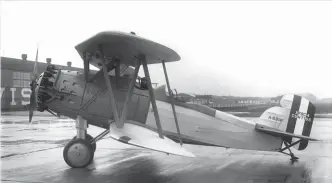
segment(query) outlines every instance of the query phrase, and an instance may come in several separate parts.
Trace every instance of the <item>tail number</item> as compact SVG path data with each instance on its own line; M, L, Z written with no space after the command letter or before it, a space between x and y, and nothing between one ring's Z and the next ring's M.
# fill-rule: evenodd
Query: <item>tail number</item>
M307 122L311 122L311 119L309 114L303 112L297 111L296 110L295 114L292 114L292 118L303 119Z
M279 122L283 122L284 119L280 117L276 116L269 116L268 119L274 121Z

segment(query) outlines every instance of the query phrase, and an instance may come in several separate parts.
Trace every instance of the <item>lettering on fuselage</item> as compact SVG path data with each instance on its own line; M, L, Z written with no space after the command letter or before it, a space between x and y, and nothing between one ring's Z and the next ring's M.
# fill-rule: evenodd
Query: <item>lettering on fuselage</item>
M271 116L271 115L267 118L270 120L278 122L283 122L284 119L276 116Z
M292 114L292 118L303 119L306 121L310 122L311 120L310 115L306 113L298 111L296 111L295 114Z

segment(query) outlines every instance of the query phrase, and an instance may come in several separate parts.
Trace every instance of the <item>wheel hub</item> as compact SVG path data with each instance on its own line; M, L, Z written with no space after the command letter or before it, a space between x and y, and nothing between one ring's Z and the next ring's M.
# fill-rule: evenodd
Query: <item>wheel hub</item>
M91 144L88 139L77 139L75 136L65 147L63 151L63 156L66 163L70 166L74 168L81 168L85 167L91 163L93 159L94 155L94 151L96 146Z
M73 144L72 146L68 148L68 160L72 162L72 163L77 165L84 164L88 161L90 157L89 150L87 147L82 144Z

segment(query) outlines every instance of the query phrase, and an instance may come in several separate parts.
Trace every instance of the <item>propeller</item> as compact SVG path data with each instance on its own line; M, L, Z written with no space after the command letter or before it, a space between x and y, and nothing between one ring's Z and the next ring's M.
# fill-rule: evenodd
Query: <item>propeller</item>
M34 110L36 109L37 103L37 99L35 90L37 86L37 82L36 80L38 76L37 64L38 60L38 55L39 45L37 48L36 57L34 65L34 68L31 77L30 90L31 88L30 100L30 104L28 105L29 111L29 123L31 123L32 118Z

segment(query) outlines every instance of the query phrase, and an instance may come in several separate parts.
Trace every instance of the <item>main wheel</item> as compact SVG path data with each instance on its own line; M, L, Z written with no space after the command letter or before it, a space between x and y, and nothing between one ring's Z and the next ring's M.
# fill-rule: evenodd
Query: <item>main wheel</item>
M63 151L63 157L66 163L70 166L74 168L81 168L85 167L91 163L93 159L94 155L94 152L92 146L89 141L82 139L73 139L66 145Z
M87 134L86 135L86 140L90 142L93 138L91 135ZM94 153L96 149L96 143L92 144L91 143ZM72 140L76 139L76 136L74 136Z

